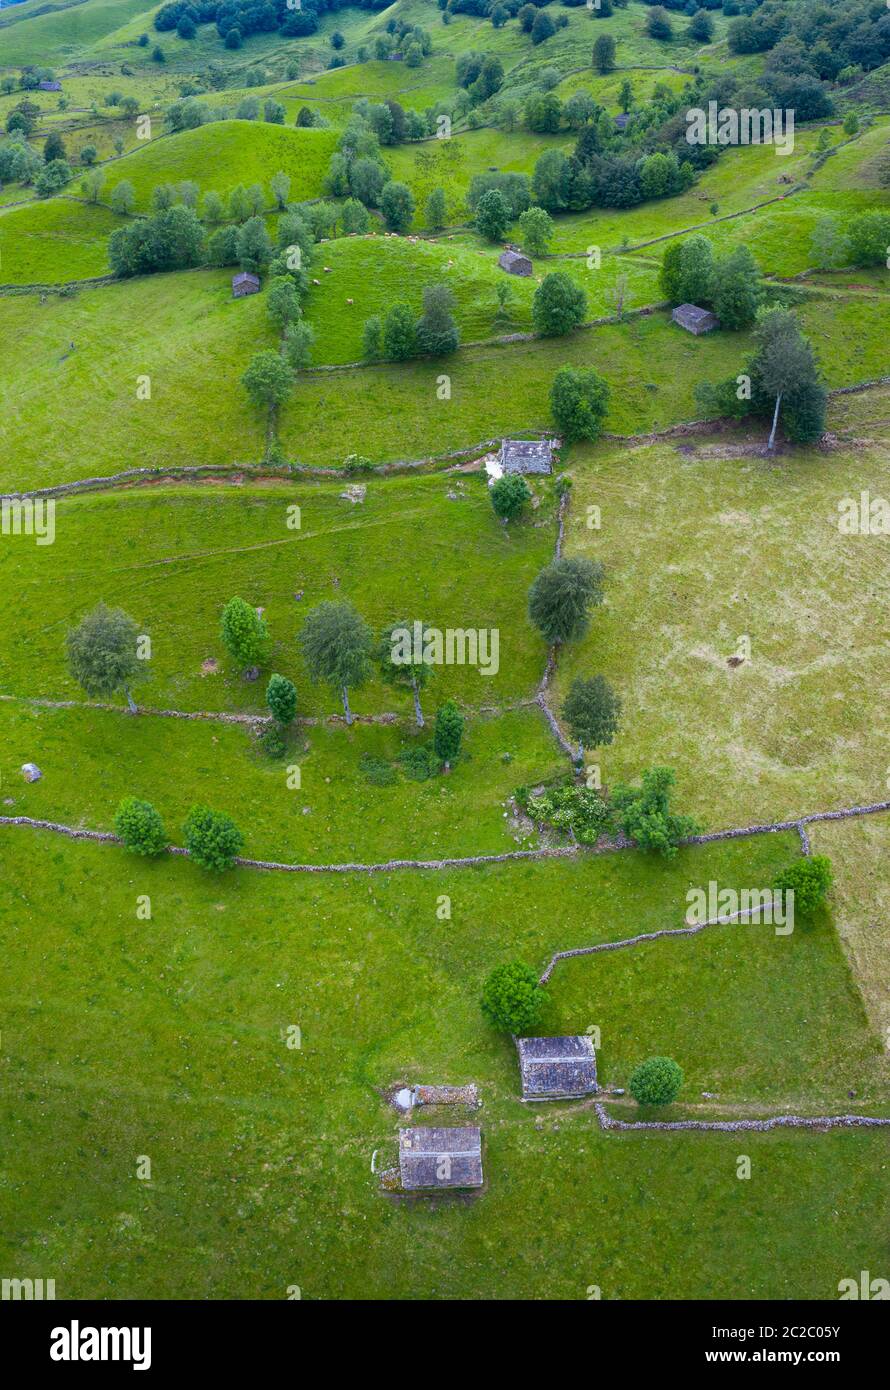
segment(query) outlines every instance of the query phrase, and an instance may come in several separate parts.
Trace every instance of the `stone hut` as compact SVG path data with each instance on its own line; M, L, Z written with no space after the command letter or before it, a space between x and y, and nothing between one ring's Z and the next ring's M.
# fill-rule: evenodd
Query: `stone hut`
M679 306L672 311L672 321L695 335L706 333L720 327L719 319L710 311L692 304L687 303Z
M427 1127L399 1129L399 1164L401 1187L405 1190L428 1190L459 1189L480 1187L483 1181L481 1155L481 1128L468 1126L451 1128Z
M517 1038L516 1043L520 1066L523 1099L527 1101L578 1098L596 1093L598 1089L595 1052L592 1039L585 1035L574 1036Z
M242 272L232 277L232 292L234 299L257 293L260 289L260 280L258 276L249 272Z
M502 475L517 474L534 474L547 475L552 472L552 447L548 440L525 440L503 439L497 457L497 461L501 469Z
M531 259L523 253L513 248L508 248L501 253L498 262L499 266L510 274L526 277L531 277L533 273L533 267Z

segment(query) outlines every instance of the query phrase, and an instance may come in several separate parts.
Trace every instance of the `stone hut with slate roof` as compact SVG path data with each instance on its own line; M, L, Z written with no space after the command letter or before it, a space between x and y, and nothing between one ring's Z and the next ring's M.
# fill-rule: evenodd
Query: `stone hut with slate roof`
M62 83L58 80L41 80L38 89L42 92L62 92Z
M232 278L232 289L233 297L242 297L259 292L260 287L260 280L258 276L250 272L241 272Z
M550 474L552 470L552 449L548 440L523 440L503 439L497 458L503 475L518 474Z
M517 1038L516 1043L520 1065L523 1099L528 1101L583 1097L598 1091L595 1052L592 1039L585 1035L575 1036Z
M501 268L511 274L527 277L531 277L533 273L533 264L529 257L514 248L506 248L499 257L498 263Z
M672 321L695 335L699 335L720 327L719 319L710 311L695 305L687 303L676 307L672 313Z
M403 1190L443 1190L481 1187L483 1181L481 1155L481 1128L468 1126L451 1128L425 1127L399 1129L399 1163L401 1186Z

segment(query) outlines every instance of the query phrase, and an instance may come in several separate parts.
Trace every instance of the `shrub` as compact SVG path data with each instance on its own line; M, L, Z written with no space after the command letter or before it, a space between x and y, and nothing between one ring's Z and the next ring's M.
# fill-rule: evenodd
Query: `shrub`
M280 727L275 723L265 729L260 739L261 745L270 758L276 759L283 757L286 751L286 743Z
M617 731L621 707L621 702L603 676L599 675L591 679L576 678L573 682L562 708L563 715L573 736L582 747L595 748L611 744Z
M203 867L221 872L230 867L243 848L243 836L233 820L225 813L214 811L201 804L191 808L183 827L186 844L190 857Z
M504 475L494 483L490 489L490 497L495 514L507 522L518 517L531 497L531 492L522 474Z
M449 699L437 710L434 737L435 754L441 759L447 771L459 754L464 726L464 718L455 702Z
M408 747L399 754L399 760L406 776L410 779L418 782L427 780L438 772L438 762L434 754L427 745Z
M830 860L824 856L814 856L800 859L779 874L773 884L773 889L786 893L790 891L794 893L795 911L804 915L810 915L822 904L833 881Z
M484 1016L496 1029L513 1034L529 1033L538 1023L546 1001L546 996L533 969L523 962L515 961L497 966L488 976L482 989L481 1008Z
M632 1072L627 1087L639 1105L649 1106L669 1104L674 1101L683 1083L683 1071L672 1058L656 1056L639 1063Z
M367 782L378 787L394 785L398 780L397 772L390 763L383 759L367 754L363 754L360 765L362 774Z
M165 851L167 842L161 816L149 802L126 796L119 804L114 821L115 831L130 852L153 857Z
M571 784L548 791L539 796L527 796L525 806L532 819L546 822L558 829L573 834L581 844L595 844L611 827L611 814L607 803L595 790Z
M285 725L291 723L295 716L297 705L297 694L295 686L289 679L278 674L272 674L267 687L266 698L267 704L273 716L280 724Z

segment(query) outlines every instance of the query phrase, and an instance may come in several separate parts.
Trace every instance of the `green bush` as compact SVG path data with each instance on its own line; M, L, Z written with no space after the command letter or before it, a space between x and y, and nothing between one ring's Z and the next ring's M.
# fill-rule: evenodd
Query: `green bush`
M266 696L267 705L274 718L282 725L290 724L295 717L297 705L297 694L295 686L289 679L278 674L272 674L267 687Z
M546 822L560 830L572 833L581 844L595 844L601 836L612 828L611 813L607 802L595 790L571 784L549 790L539 796L528 795L525 802L525 808L532 819Z
M676 815L670 808L670 792L676 777L671 768L657 767L642 772L641 788L619 785L612 791L612 801L621 830L640 847L657 851L665 858L675 858L680 840L699 832L700 827L692 817Z
M781 872L774 881L773 889L784 893L793 892L795 911L804 915L810 915L822 904L833 881L830 860L825 856L814 856L800 859Z
M497 966L489 975L484 983L481 1000L481 1008L484 1016L496 1029L513 1034L529 1033L537 1024L544 1007L546 996L533 969L519 960Z
M230 867L243 848L243 836L233 820L224 813L214 811L202 805L195 805L190 811L183 827L186 844L190 857L202 867L222 871Z
M406 777L418 782L427 780L438 772L438 762L433 751L426 744L405 749L398 756Z
M268 641L269 634L265 622L252 606L239 597L232 597L224 607L221 620L221 633L222 641L232 657L243 667L260 663Z
M286 751L286 743L280 727L276 724L271 724L264 731L260 739L261 746L270 758L278 759L284 756Z
M164 852L168 843L160 814L149 802L126 796L120 803L115 816L114 825L116 833L131 852L147 856L154 856Z
M629 1079L628 1088L639 1105L649 1106L670 1104L674 1101L683 1083L684 1078L682 1069L675 1061L668 1057L656 1056L643 1061L635 1067Z

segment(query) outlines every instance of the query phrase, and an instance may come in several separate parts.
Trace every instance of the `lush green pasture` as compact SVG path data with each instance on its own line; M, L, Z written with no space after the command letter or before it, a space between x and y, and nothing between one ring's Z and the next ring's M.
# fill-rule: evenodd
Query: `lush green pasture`
M533 710L470 719L461 759L450 772L418 782L401 775L394 786L371 785L361 770L363 756L396 762L400 751L430 737L413 725L302 726L294 732L286 758L272 761L245 727L86 710L52 710L0 702L0 723L3 729L3 789L15 791L15 811L3 807L3 814L23 814L110 831L120 799L135 792L159 807L172 841L182 843L181 827L190 806L199 801L228 810L245 832L247 855L282 862L362 862L407 857L428 858L502 852L518 848L511 821L504 819L503 805L518 783L533 784L565 770L565 762L540 712ZM45 777L18 794L19 767L27 760L37 761ZM288 769L299 765L301 788L288 789ZM429 692L430 716L437 696Z
M888 599L884 536L840 534L839 503L867 489L873 497L888 496L890 460L885 444L826 453L800 449L769 462L734 450L731 438L677 446L666 443L631 451L604 444L571 455L575 483L566 535L567 550L600 559L607 567L607 600L585 641L562 654L557 683L557 699L574 676L604 673L624 700L623 731L599 758L607 782L632 776L639 766L662 763L677 769L680 801L712 825L736 825L886 798L884 748L890 735L890 724L873 694L883 679L882 615ZM727 664L741 638L750 638L751 658L734 669ZM601 529L587 527L590 506L601 508Z
M464 350L443 361L368 368L302 377L281 419L280 438L289 458L301 462L338 463L348 451L360 451L379 461L422 457L495 436L549 425L549 390L556 371L563 363L598 367L613 387L606 429L623 434L637 434L698 417L693 386L702 379L721 379L738 371L751 345L746 334L715 333L697 340L674 326L662 312L556 339ZM862 299L813 299L800 311L805 328L814 334L830 385L837 386L875 378L886 371L886 312L881 298ZM439 376L450 376L451 399L438 399Z
M229 272L207 270L155 276L79 292L73 298L40 300L34 295L0 298L0 321L4 341L16 341L17 351L6 360L0 391L0 439L4 461L2 487L29 488L122 471L130 467L178 464L255 462L264 454L265 420L250 406L239 380L255 350L273 343L262 297L232 301ZM138 378L150 377L151 400L137 399Z
M38 0L33 1L3 12L0 28L0 67L38 63L49 66L60 65L86 55L98 41L135 16L148 13L155 7L142 0L92 0L88 3L59 4L43 14L47 7Z
M599 271L588 270L584 260L555 263L546 257L537 261L535 278L510 277L511 300L505 313L500 315L496 287L506 278L496 261L501 249L470 239L444 239L435 243L369 234L361 237L343 238L318 248L313 264L313 278L321 280L306 297L305 314L317 333L312 355L315 364L353 362L362 358L362 335L365 319L374 314L384 317L394 303L407 303L420 315L424 287L443 282L453 289L455 300L455 317L465 343L532 329L531 303L542 276L555 269L565 270L581 284L588 296L588 317L603 317L614 313L616 279L627 276L626 306L650 304L659 299L654 265L630 258L606 257Z
M522 523L506 528L495 518L483 479L431 477L368 482L365 501L357 506L339 496L344 484L279 484L243 490L228 485L144 490L58 501L55 544L38 547L30 537L6 537L0 555L4 586L18 594L13 629L0 650L0 686L16 694L66 698L80 695L65 671L65 630L99 599L125 607L152 641L151 679L139 689L140 701L155 708L264 710L264 684L248 685L226 656L217 632L222 605L235 594L264 609L273 640L268 666L297 681L301 713L337 713L339 695L309 685L295 642L307 610L320 599L350 599L376 631L390 621L417 617L438 628L496 628L500 631L499 670L488 677L468 666L440 667L426 699L428 705L452 695L471 705L500 704L531 695L547 658L544 645L528 625L525 596L533 577L552 555L555 536L549 487L537 487L542 504ZM410 711L410 698L374 682L353 697L356 712ZM202 676L202 663L210 657L220 660L219 675ZM299 505L301 529L289 529L287 507Z
M58 1297L283 1297L297 1283L304 1298L584 1298L594 1282L606 1297L835 1297L840 1277L880 1263L886 1140L870 1133L745 1135L753 1178L736 1180L737 1135L602 1135L589 1108L521 1106L513 1048L483 1024L476 1003L480 981L492 964L515 952L541 964L555 947L676 921L691 881L759 882L795 851L789 839L685 853L673 868L635 856L438 875L404 874L351 880L240 873L219 881L180 861L146 864L116 849L4 830L4 1134L7 1140L3 1264L21 1275L55 1276ZM845 1082L868 1089L876 1054L826 922L778 941L728 927L722 937L663 943L638 965L629 952L555 973L550 989L557 1013L573 1029L603 1020L603 1080L614 1083L654 1037L670 1035L690 1076L688 1104L706 1079L722 1095L776 1108L791 1093L846 1106ZM379 1196L370 1161L392 1162L398 1121L375 1088L420 1080L480 1083L487 1189L476 1201L398 1204ZM642 983L647 1009L618 1017L607 991ZM729 971L733 951L730 1014L718 1017L709 996ZM136 920L137 895L151 898L151 922ZM451 921L435 916L441 893L451 896ZM151 1158L151 1181L134 1176L140 1155ZM301 1050L284 1045L291 1024L301 1028ZM835 1026L819 1019L818 1003L831 1005ZM696 1028L679 1025L681 1000ZM798 1001L813 988L812 1011Z
M274 203L267 187L272 176L280 170L291 176L291 199L296 200L321 195L323 179L336 137L332 131L289 129L264 122L244 121L225 121L172 135L128 155L110 165L102 197L106 200L118 182L128 180L134 185L138 209L148 211L153 190L159 183L194 180L203 192L211 188L225 195L238 184L262 183L266 188L270 207Z
M106 244L107 237L122 221L105 207L89 205L69 198L56 198L7 211L0 219L0 284L52 284L105 275L109 272Z

